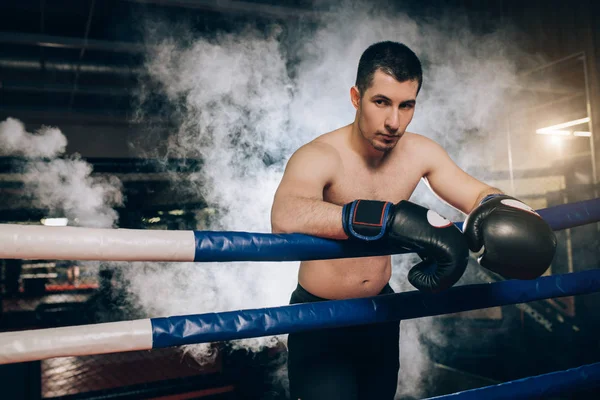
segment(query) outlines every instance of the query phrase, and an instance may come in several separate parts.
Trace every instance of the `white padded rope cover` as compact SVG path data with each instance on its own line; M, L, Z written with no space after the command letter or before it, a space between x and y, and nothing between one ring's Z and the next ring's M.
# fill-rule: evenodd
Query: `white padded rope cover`
M139 320L57 328L0 333L0 364L16 363L65 356L74 356L100 354L152 349L152 325L150 319Z
M0 258L13 259L91 260L102 261L158 261L185 262L194 260L195 250L194 231L139 230L121 229L105 229L70 227L56 227L12 224L0 224Z

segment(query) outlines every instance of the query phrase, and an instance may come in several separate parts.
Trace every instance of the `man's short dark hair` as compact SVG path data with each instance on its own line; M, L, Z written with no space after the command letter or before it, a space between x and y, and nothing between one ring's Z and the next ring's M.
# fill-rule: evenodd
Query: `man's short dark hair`
M412 50L402 43L388 41L376 43L368 47L363 53L359 61L356 82L355 84L358 88L362 96L372 83L375 72L379 70L391 76L398 81L402 82L414 80L418 82L418 93L422 84L422 68L420 60Z

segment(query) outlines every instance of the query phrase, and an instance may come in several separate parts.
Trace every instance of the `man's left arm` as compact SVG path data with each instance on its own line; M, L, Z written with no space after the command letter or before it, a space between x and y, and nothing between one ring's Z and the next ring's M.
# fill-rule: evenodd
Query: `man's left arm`
M450 205L466 214L470 213L480 204L483 199L492 194L504 194L501 190L486 184L473 177L460 168L450 157L446 151L438 144L423 137L427 162L423 178L425 182L434 193L442 200Z
M549 225L541 218L537 212L523 202L475 179L458 167L444 150L437 144L430 142L425 146L432 148L427 152L429 162L424 177L432 190L443 200L467 214L463 229L471 250L476 252L485 249L478 260L480 265L501 275L506 278L531 279L541 276L549 267L554 257L557 244L556 236Z

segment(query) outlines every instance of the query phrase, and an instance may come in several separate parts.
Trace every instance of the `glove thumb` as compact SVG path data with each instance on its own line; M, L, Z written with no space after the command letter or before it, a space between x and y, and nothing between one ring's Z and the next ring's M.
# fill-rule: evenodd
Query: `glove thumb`
M464 266L456 268L440 268L438 264L431 258L424 258L425 259L411 268L408 274L409 283L419 290L432 293L437 293L453 286L458 281L465 271L467 263L465 261Z

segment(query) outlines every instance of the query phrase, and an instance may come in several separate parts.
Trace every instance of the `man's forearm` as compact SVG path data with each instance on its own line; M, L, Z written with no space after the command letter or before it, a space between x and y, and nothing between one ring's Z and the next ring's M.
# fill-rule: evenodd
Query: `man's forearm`
M331 239L346 239L347 237L342 226L342 206L340 206L316 199L289 197L290 198L280 199L274 204L271 217L273 233L301 233Z

